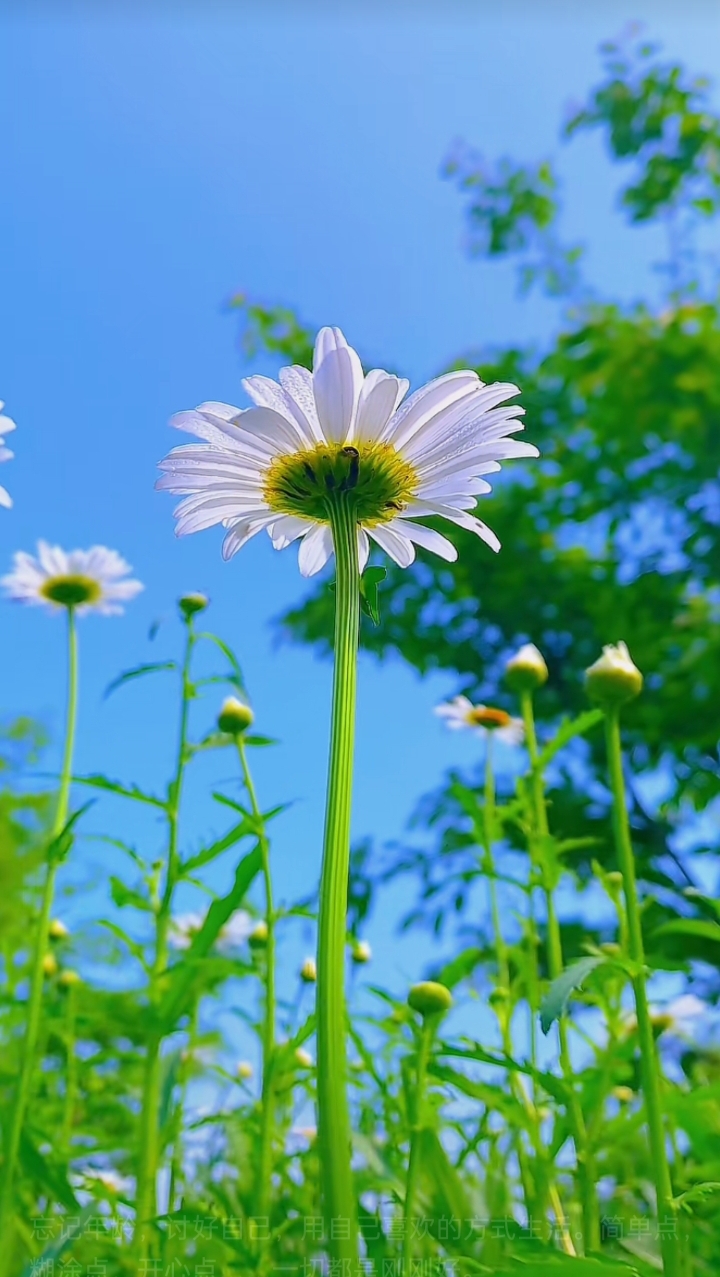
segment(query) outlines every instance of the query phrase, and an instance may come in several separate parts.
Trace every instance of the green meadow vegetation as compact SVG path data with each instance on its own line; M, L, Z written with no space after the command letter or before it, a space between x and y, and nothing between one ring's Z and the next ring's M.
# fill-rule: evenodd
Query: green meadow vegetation
M216 635L202 594L179 600L175 636L162 632L158 662L121 672L111 690L155 676L176 681L175 765L162 792L147 792L142 776L106 778L100 739L93 775L73 775L75 601L64 598L70 643L66 760L59 783L46 779L43 731L31 721L6 722L0 742L1 1101L0 1277L223 1277L232 1273L399 1277L715 1277L720 1270L720 859L720 306L712 236L720 209L720 125L707 84L647 43L605 45L599 82L562 125L567 141L600 131L619 190L618 215L662 244L655 301L617 302L588 286L584 247L563 242L561 181L551 162L488 161L468 143L456 144L443 169L462 197L470 255L517 261L519 286L557 298L558 328L542 345L461 357L455 367L519 386L529 434L541 457L509 466L482 509L503 544L496 556L472 533L453 526L454 563L424 555L404 569L374 550L358 591L331 571L278 624L285 638L337 657L327 846L349 820L350 628L378 659L397 653L418 672L453 671L476 716L477 769L448 771L418 804L401 845L354 844L348 885L339 870L291 908L278 908L273 890L273 832L293 811L267 810L252 777L257 751L274 747L252 715L242 669L242 633ZM107 907L91 942L62 925L62 881L86 834L90 805L95 830L106 812ZM367 943L367 922L399 879L408 905L400 926L424 935L425 960L411 988L386 987ZM235 297L244 349L311 369L315 330L288 305L268 306ZM213 797L226 822L222 836L189 847L184 830L186 774L207 754L218 759ZM297 977L302 994L285 1001L277 974L285 929L320 918L321 950ZM235 1060L208 1010L224 1004L245 1027L249 1059ZM123 830L123 810L150 812L164 835L145 846ZM176 902L189 883L204 887L202 910L188 917ZM228 894L214 894L208 878L225 865ZM479 1003L492 1030L471 1032Z

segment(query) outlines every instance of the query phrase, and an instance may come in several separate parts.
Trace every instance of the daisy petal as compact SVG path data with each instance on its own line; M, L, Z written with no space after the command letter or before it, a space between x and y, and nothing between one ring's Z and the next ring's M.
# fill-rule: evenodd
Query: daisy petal
M349 436L353 426L357 404L363 382L362 366L356 352L348 345L339 329L325 328L319 333L316 344L313 371L313 388L318 417L325 439L329 442L344 443Z
M365 379L361 389L353 438L356 441L369 441L378 439L408 388L409 383L381 370L372 370Z
M386 524L367 528L368 535L402 568L410 567L415 557L415 551L411 541Z
M300 545L298 559L301 574L305 577L309 577L319 572L333 554L332 532L327 525L318 525L305 535Z
M370 550L370 543L366 532L362 527L358 527L358 547L359 569L360 574L362 574L367 564Z
M457 548L445 537L435 530L426 527L409 521L402 521L402 533L414 543L428 550L449 562L454 562L458 556ZM390 526L394 528L395 520Z

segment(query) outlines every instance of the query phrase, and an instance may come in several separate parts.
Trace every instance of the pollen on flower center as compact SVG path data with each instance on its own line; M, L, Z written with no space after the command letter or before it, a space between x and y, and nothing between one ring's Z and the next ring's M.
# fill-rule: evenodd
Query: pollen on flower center
M492 729L506 727L511 721L511 716L504 710L481 706L477 706L472 708L468 713L468 721L475 726L482 726L488 729Z
M67 607L79 606L85 604L98 602L101 597L102 591L100 583L91 577L80 574L67 574L47 578L39 588L39 593L47 599L57 604Z
M329 523L332 504L344 500L352 504L358 522L370 526L392 521L416 493L418 480L415 469L389 444L358 441L356 445L320 444L314 448L274 458L264 476L263 497L271 509L285 515L293 515L320 523Z

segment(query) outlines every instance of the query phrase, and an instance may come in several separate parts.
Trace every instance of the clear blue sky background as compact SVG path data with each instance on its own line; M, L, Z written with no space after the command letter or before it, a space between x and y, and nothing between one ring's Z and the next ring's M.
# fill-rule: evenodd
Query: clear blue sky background
M318 875L330 696L330 667L305 649L273 646L270 619L304 595L293 549L277 555L263 536L225 566L216 531L176 541L169 498L153 491L156 461L179 440L165 426L171 413L210 398L244 404L234 322L222 304L237 289L263 301L293 303L312 324L340 324L370 363L400 369L417 381L429 378L463 350L481 343L544 338L558 319L549 302L516 300L511 268L469 263L462 254L461 200L438 168L454 137L465 137L489 155L532 159L559 153L558 124L567 100L581 98L598 76L597 45L635 17L695 70L720 74L720 9L709 3L426 3L418 5L11 4L0 7L2 148L0 392L17 423L15 463L2 469L16 507L0 519L0 560L44 537L70 548L102 542L126 554L147 589L121 619L90 618L82 624L82 699L77 765L158 789L167 775L174 744L175 711L169 682L141 682L103 703L101 690L121 668L176 652L180 638L173 602L185 589L204 589L214 600L207 621L240 652L261 729L283 741L256 761L261 801L298 800L277 826L275 860L278 897L288 902L312 889ZM384 839L399 836L414 804L451 763L470 763L475 742L443 731L431 708L456 686L447 675L422 681L396 661L381 666L362 660L354 831ZM661 251L653 232L624 231L613 213L616 186L598 138L587 136L560 155L568 189L567 237L590 242L589 274L602 291L632 299L654 288L649 264ZM61 720L64 657L61 622L37 612L2 604L3 714L34 713L57 734ZM416 942L391 953L400 894L395 890L369 934L383 958L383 977L397 988L424 968L428 951ZM230 775L231 762L204 766L186 807L187 840L222 827L223 817L203 795L209 775ZM107 851L86 842L78 854L84 881L101 883L109 867ZM88 816L88 828L129 825L124 811ZM196 708L198 732L212 724L213 701ZM144 850L158 846L155 830L143 824ZM153 620L167 618L153 644L146 637ZM74 920L89 919L80 898L70 908ZM492 501L482 511L492 525Z

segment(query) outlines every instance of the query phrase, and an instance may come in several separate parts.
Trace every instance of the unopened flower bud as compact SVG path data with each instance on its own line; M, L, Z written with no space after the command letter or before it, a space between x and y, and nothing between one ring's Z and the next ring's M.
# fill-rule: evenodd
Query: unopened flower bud
M295 1059L298 1065L304 1068L313 1068L313 1060L309 1053L304 1048L298 1047L295 1052Z
M308 983L315 983L317 979L316 961L311 957L307 957L303 963L300 972L300 976L303 982Z
M424 1017L441 1014L449 1009L453 1000L450 990L442 984L432 981L426 981L413 985L407 998L409 1006Z
M354 945L351 952L352 961L359 965L369 963L372 957L372 951L368 942L363 940L358 940Z
M236 1070L238 1078L245 1080L250 1079L253 1075L253 1068L251 1063L247 1061L239 1061Z
M247 941L252 948L262 949L267 945L268 935L268 929L265 921L261 920L256 924Z
M618 1085L612 1089L612 1095L622 1103L628 1103L632 1101L634 1097L634 1093L631 1087L623 1085Z
M53 940L60 940L69 937L69 930L61 920L57 919L52 919L49 924L48 931L49 938Z
M488 998L489 1004L495 1008L506 1005L510 999L510 991L506 986L497 985L490 993Z
M526 644L520 648L516 654L508 660L505 669L505 680L510 689L516 692L533 691L542 686L548 680L548 669L542 654L534 644Z
M81 978L77 971L67 968L60 973L58 981L61 986L65 988L69 988L77 985L81 983Z
M231 696L224 700L217 720L217 724L220 731L236 737L242 733L254 722L254 716L252 710L237 698Z
M643 687L643 676L631 659L627 646L623 641L616 646L610 645L604 646L602 656L585 672L585 687L590 699L605 707L622 704L638 696Z
M179 598L178 605L181 613L185 620L189 620L192 616L205 610L209 605L209 598L205 595L201 593L189 593Z
M622 949L620 945L615 942L605 942L600 945L601 951L607 956L613 958L620 957L622 953Z
M49 952L44 955L42 965L44 974L47 976L52 976L56 974L58 969L58 963L53 953Z
M612 890L616 890L622 887L624 882L623 875L619 870L614 870L607 873L606 880L608 887Z

